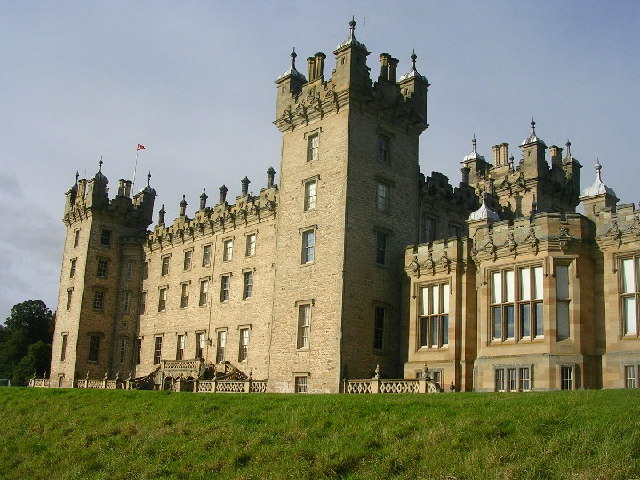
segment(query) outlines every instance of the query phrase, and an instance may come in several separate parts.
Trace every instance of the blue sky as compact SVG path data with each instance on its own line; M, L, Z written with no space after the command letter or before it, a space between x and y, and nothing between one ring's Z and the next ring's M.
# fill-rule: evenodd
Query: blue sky
M377 77L379 53L387 52L400 59L399 73L409 70L411 50L416 49L419 70L432 83L429 94L429 129L421 136L420 159L422 172L441 171L457 186L461 159L471 150L471 137L476 134L479 152L489 158L492 145L506 141L517 160L520 141L528 135L531 117L535 117L537 134L549 145L572 141L572 153L582 162L582 187L593 182L596 157L603 165L603 179L625 203L638 202L638 149L640 54L640 2L631 1L491 1L295 2L115 1L104 2L0 0L0 51L2 106L0 113L0 275L0 319L6 317L12 304L39 297L55 310L64 231L62 217L65 191L73 184L76 170L84 177L95 173L100 155L113 193L119 178L131 178L137 142L147 147L140 157L138 187L148 169L158 194L156 211L164 202L168 219L176 216L183 193L193 213L203 187L214 201L223 182L229 187L231 199L240 192L240 179L247 175L255 192L265 185L267 167L279 168L280 136L274 125L275 78L288 67L290 50L295 45L301 72L307 57L320 50L327 54L327 71L334 67L332 50L347 37L350 15L357 17L356 37L368 46L373 77Z

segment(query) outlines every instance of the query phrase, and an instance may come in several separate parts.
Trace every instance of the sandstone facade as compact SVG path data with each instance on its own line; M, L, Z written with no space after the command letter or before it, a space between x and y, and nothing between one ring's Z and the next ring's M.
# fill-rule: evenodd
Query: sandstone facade
M582 195L586 215L575 213L580 197L580 165L568 148L548 147L533 131L522 143L522 157L517 166L505 142L493 147L493 162L487 162L475 149L462 160L462 182L455 188L438 171L425 178L418 169L418 137L427 127L427 79L417 72L415 53L408 73L397 76L398 60L386 53L380 54L380 73L373 82L366 61L369 51L355 36L353 21L348 38L334 50L335 68L325 76L325 53L307 58L307 75L298 72L292 52L291 67L276 79L276 126L283 136L279 184L271 167L264 187L255 196L243 178L241 195L230 204L223 184L217 204L209 206L204 191L192 217L183 197L179 217L168 223L161 207L154 230L149 231L156 191L149 185L132 197L130 182L121 179L116 197L109 201L106 178L100 170L91 180L78 180L67 194L64 221L67 226L51 372L54 385L71 386L79 379L154 374L159 389L167 378L198 376L215 364L218 375L229 373L267 380L268 392L339 392L345 378L370 378L378 365L381 376L415 378L427 366L442 386L465 390L534 390L636 386L640 359L637 304L640 242L640 222L633 205L618 206L614 193L598 180Z

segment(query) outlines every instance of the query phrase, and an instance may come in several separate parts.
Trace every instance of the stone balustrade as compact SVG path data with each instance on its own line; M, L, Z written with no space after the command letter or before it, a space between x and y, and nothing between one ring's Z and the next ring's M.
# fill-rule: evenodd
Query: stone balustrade
M267 389L267 380L256 380L248 379L246 380L212 380L198 381L194 382L194 386L193 391L200 393L265 393Z
M412 393L436 393L442 391L437 382L425 378L415 379L384 379L374 378L370 379L346 380L344 388L344 392L350 394L381 393L395 393L399 394Z

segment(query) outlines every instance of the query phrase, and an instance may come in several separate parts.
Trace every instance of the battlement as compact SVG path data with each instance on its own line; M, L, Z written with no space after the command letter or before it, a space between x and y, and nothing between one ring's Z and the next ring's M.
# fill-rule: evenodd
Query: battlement
M199 209L195 212L193 218L189 218L186 213L187 202L184 196L180 204L180 213L170 225L165 224L165 211L163 205L160 211L157 225L147 236L147 245L149 249L164 248L168 245L177 244L203 237L211 236L219 232L228 232L240 227L244 227L275 218L278 205L278 186L274 183L275 171L272 167L268 169L268 176L267 187L261 189L259 195L255 196L248 191L249 180L246 176L242 181L242 194L236 197L236 204L227 203L227 194L228 190L225 185L221 185L219 202L212 207L206 207L208 196L203 192L200 197Z
M347 40L338 45L334 53L336 64L329 79L325 80L324 68L326 56L322 51L307 59L308 73L306 77L297 70L295 63L297 55L294 49L291 55L291 67L276 79L277 90L276 117L274 123L282 133L306 125L329 114L336 113L355 102L361 107L378 113L383 112L398 122L405 123L407 128L414 128L421 132L427 128L427 92L429 84L426 78L416 71L416 54L412 53L412 69L396 81L398 60L387 53L380 54L380 73L375 84L370 77L370 69L366 63L366 58L370 53L364 44L356 40L354 31L356 23L353 19L350 23L350 33Z
M122 219L125 226L145 229L152 221L153 206L156 192L150 185L150 173L148 177L147 186L131 198L131 192L133 185L132 180L119 179L117 195L113 198L109 198L108 178L101 171L102 164L101 160L99 170L93 178L81 180L76 172L76 183L67 191L63 221L68 226L89 216L98 213L114 218Z

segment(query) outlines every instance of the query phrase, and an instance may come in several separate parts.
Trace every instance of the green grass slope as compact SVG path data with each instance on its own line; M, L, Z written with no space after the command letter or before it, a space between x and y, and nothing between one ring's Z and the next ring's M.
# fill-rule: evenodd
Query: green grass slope
M509 394L374 395L172 394L157 392L0 388L0 479L115 479L140 478L319 479L326 478L371 479L405 478L410 479L623 479L640 477L640 391L591 391Z

